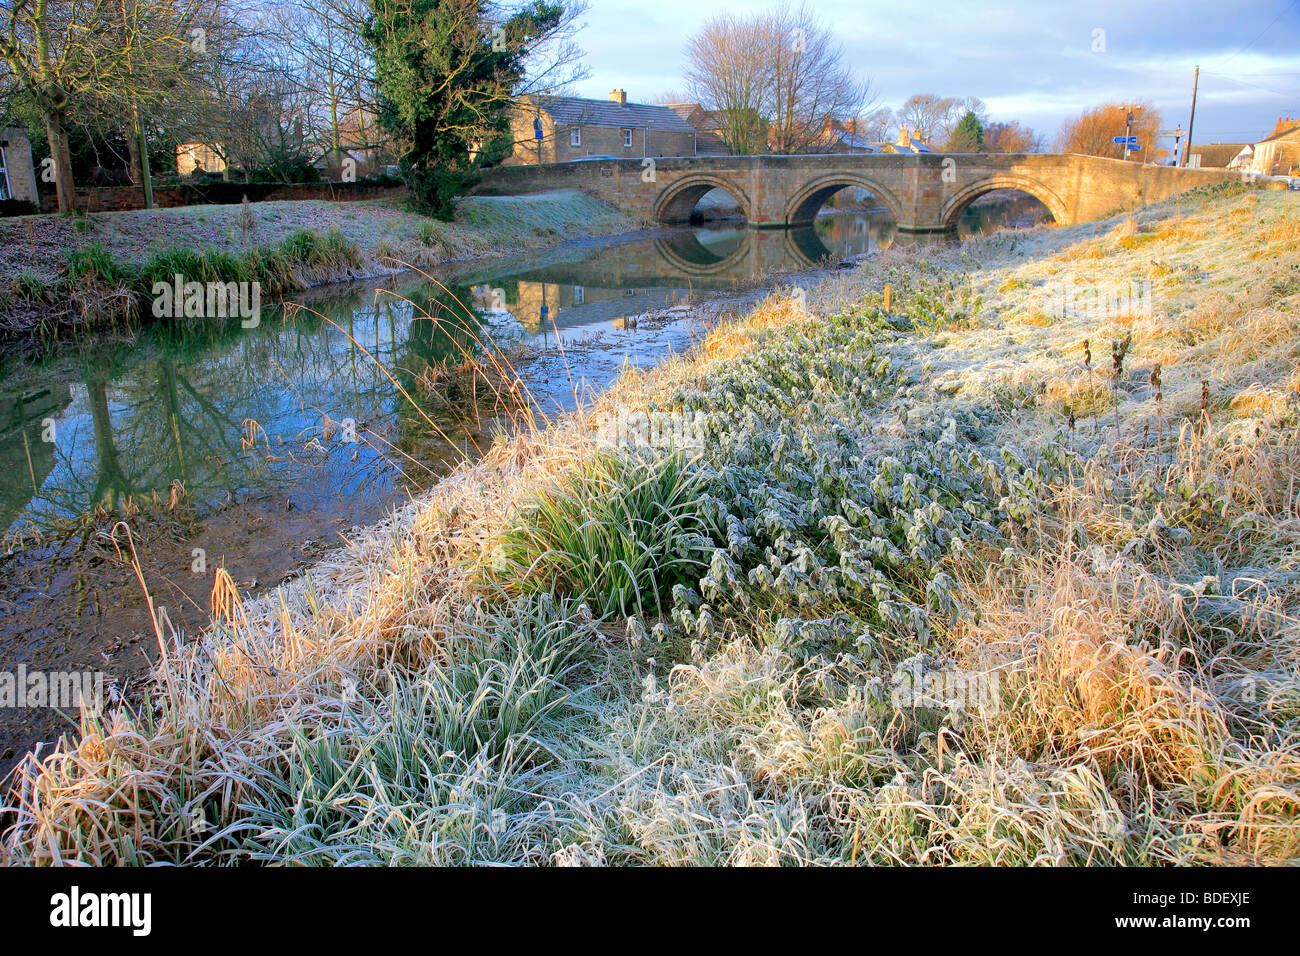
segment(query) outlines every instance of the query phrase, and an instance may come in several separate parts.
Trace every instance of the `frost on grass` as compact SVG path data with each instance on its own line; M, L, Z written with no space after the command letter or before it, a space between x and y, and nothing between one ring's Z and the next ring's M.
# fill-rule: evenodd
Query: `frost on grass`
M510 862L556 864L1145 864L1290 860L1300 851L1300 532L1298 207L1289 194L1226 191L1168 202L1117 222L980 237L956 249L889 252L794 296L778 291L750 314L714 329L692 354L623 378L599 404L503 444L300 581L226 615L199 643L167 649L145 712L117 711L23 769L7 852L16 861ZM600 448L600 426L629 406L705 422L706 440L690 450ZM1118 278L1151 286L1142 314L1076 315L1050 306L1065 281L1083 288ZM1112 367L1111 342L1130 343Z

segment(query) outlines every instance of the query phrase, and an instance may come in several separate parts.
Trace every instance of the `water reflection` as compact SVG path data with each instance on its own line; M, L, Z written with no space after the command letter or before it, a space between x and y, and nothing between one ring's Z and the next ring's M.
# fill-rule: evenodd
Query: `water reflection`
M48 525L133 496L163 494L178 480L201 508L275 489L303 508L338 501L386 502L444 472L449 464L491 442L490 427L447 400L445 385L431 386L441 370L480 352L485 338L542 350L539 367L602 388L624 361L646 366L685 341L628 330L627 317L679 302L698 290L722 290L887 246L894 241L894 225L885 212L853 212L822 217L812 229L751 232L741 223L679 230L623 241L555 249L533 257L466 263L442 270L439 285L410 274L370 284L314 290L299 297L305 308L265 309L261 326L244 330L237 320L178 329L150 328L131 344L112 343L39 361L12 359L0 372L0 465L8 479L0 485L0 528ZM613 336L602 353L574 348L601 335ZM558 341L564 346L563 362L548 366L545 357Z

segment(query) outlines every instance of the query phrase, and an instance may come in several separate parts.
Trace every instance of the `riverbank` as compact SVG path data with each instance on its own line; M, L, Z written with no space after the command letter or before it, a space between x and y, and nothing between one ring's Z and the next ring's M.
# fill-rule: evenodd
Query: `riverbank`
M6 278L0 285L0 334L10 339L51 338L61 329L95 326L105 329L132 324L130 310L142 311L154 282L180 271L189 281L262 282L264 303L275 296L332 282L389 275L407 268L425 269L463 259L499 256L578 239L633 231L644 224L574 189L514 197L466 197L458 201L457 220L446 223L404 210L400 201L384 199L360 202L292 201L197 206L76 216L34 216L0 219L0 270Z
M747 314L724 318L690 354L623 377L590 408L505 442L274 594L244 604L218 575L211 632L185 646L160 622L155 706L139 718L122 708L21 771L16 824L3 844L11 862L140 862L927 863L1162 864L1284 861L1300 853L1300 697L1295 498L1300 352L1300 197L1227 188L1089 226L995 234L924 251L889 249L850 269L780 290Z

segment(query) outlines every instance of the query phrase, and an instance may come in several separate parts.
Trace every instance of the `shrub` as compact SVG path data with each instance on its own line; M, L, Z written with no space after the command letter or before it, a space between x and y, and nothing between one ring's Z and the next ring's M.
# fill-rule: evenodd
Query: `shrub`
M504 589L526 592L554 592L588 599L600 614L660 613L676 585L694 583L703 573L715 530L702 510L703 475L680 456L650 457L621 452L602 455L560 482L556 488L538 495L501 537L492 576Z
M0 200L0 217L9 217L35 214L40 211L36 203L29 200L11 199Z

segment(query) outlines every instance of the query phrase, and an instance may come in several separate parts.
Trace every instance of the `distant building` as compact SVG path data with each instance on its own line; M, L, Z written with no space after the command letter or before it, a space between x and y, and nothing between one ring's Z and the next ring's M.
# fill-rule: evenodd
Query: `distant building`
M625 91L617 88L605 101L572 97L532 95L519 98L510 112L510 125L515 141L514 151L505 161L506 165L564 162L594 157L634 158L696 156L697 130L669 107L628 103Z
M0 127L0 200L18 199L39 203L30 142L26 132L20 127Z
M682 103L678 104L667 104L669 108L696 130L696 155L703 156L729 155L730 151L725 143L725 134L726 126L720 111L706 110L698 103Z
M177 171L180 176L188 176L197 170L207 173L217 173L226 171L226 161L213 146L200 143L186 143L176 146Z
M810 152L839 154L856 153L862 154L879 152L879 146L870 143L854 131L852 121L848 124L827 116L821 133L811 146Z
M932 152L930 144L912 137L907 126L901 126L897 140L891 143L872 144L881 152L899 154L919 154Z
M1253 160L1253 147L1249 144L1245 144L1235 157L1229 160L1226 167L1228 170L1235 171L1245 170L1250 168Z
M1292 176L1300 174L1300 121L1292 118L1280 118L1271 134L1254 145L1250 168L1253 173L1260 175L1273 175Z
M1188 165L1195 168L1214 169L1242 169L1243 155L1245 167L1249 167L1252 148L1249 143L1216 143L1214 144L1194 145L1189 152Z

